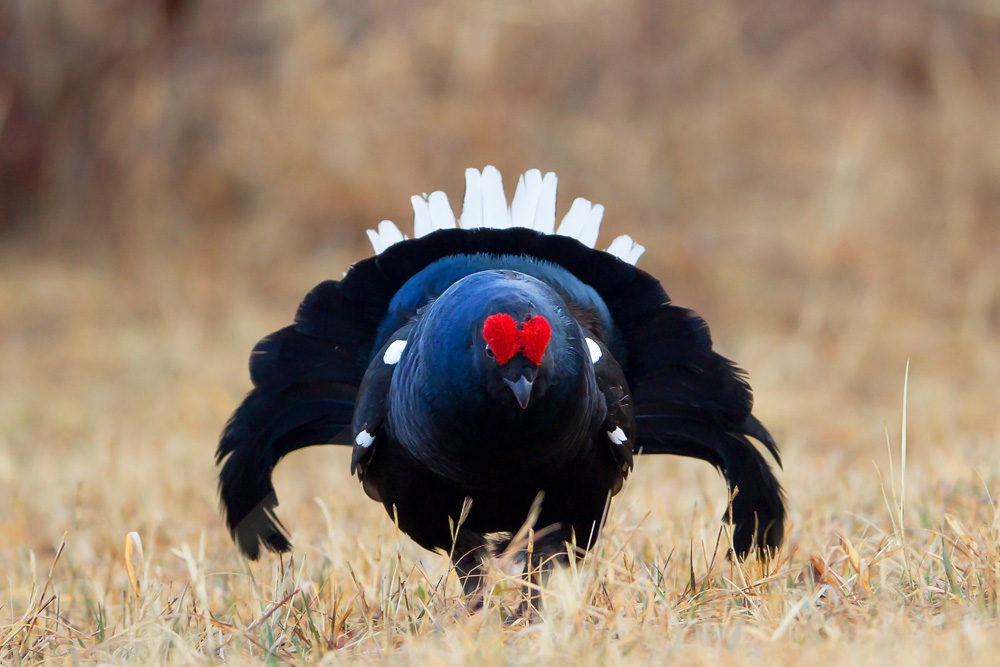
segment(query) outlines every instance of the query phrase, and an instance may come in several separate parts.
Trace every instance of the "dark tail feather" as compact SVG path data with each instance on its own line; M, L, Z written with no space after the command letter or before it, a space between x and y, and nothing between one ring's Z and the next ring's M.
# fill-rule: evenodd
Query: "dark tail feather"
M764 457L742 433L723 431L716 425L694 417L663 415L636 416L639 443L644 453L671 454L701 459L710 463L722 472L732 493L731 508L727 508L723 519L734 524L733 544L737 557L744 558L754 546L761 552L773 552L781 545L784 536L785 504L781 487ZM766 431L755 418L747 428L767 437L761 440L770 449L775 445Z
M217 452L217 462L223 462L219 484L221 500L231 534L243 552L251 559L259 558L261 544L271 551L284 552L291 548L284 528L273 512L278 503L271 481L272 470L281 458L294 450L317 444L347 444L350 440L349 433L356 387L328 382L312 382L293 385L278 393L269 392L260 388L253 390L233 415L225 427Z

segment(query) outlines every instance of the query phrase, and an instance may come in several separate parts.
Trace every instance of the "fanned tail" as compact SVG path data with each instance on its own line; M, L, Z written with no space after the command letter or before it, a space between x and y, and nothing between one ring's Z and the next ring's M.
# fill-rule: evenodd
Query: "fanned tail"
M414 211L414 239L445 229L508 229L514 227L532 229L546 235L557 235L575 239L591 249L596 247L605 208L584 198L576 198L557 228L555 224L556 211L557 175L551 171L542 176L538 169L531 169L520 176L509 208L500 172L489 164L482 171L472 168L466 170L466 187L461 214L457 220L445 193L441 191L410 198ZM367 232L376 254L381 254L388 248L409 239L392 221L386 220ZM605 251L630 265L635 265L646 249L626 234L614 239Z

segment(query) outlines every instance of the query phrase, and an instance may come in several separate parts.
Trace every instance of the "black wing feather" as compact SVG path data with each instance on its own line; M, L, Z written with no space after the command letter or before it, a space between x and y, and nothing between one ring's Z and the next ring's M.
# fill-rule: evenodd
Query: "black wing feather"
M365 472L380 442L384 437L384 421L387 408L387 402L394 373L397 364L387 364L383 361L385 352L392 343L407 339L415 324L411 323L395 332L373 357L357 395L357 403L352 422L351 436L354 443L351 465L351 473L356 474L362 482L366 481ZM362 431L366 431L375 440L371 443L361 447L354 439ZM377 491L368 484L364 484L365 492L375 500L380 500Z
M273 551L287 551L290 547L282 527L272 513L277 501L271 481L272 470L282 457L297 449L319 443L348 443L350 435L350 422L353 411L355 390L352 386L333 383L314 382L295 385L277 393L258 388L251 392L226 425L217 452L217 462L225 461L220 472L220 494L230 531L244 553L253 560L258 557L261 542Z
M783 542L785 509L782 489L762 455L745 436L739 433L721 431L716 425L691 417L663 415L653 416L636 416L643 453L670 454L696 458L709 462L723 474L732 493L731 514L728 507L723 518L734 523L733 548L741 559L755 546L762 551L774 550Z
M336 281L326 281L307 294L296 315L295 324L271 334L255 346L250 359L250 375L255 386L225 426L216 455L222 466L219 478L220 496L230 531L242 551L253 560L259 557L261 545L279 553L291 547L274 509L278 503L271 480L272 471L282 457L295 450L317 444L349 444L354 405L377 322L363 303L347 298Z
M644 453L673 454L705 460L721 471L734 495L731 516L727 508L725 517L734 523L734 550L742 558L754 547L768 552L780 545L783 539L785 508L782 489L767 462L746 436L759 440L781 465L776 443L766 429L751 413L753 405L752 393L744 371L712 350L708 326L692 311L663 304L652 312L623 327L629 358L632 388L638 427L638 445Z
M633 445L636 440L636 427L633 406L629 386L620 366L608 350L599 336L595 336L592 338L601 350L601 356L594 365L595 374L598 386L604 397L607 413L601 431L597 437L609 448L621 471L621 476L612 491L612 496L618 493L634 464L634 450ZM619 428L624 434L624 442L616 443L608 436Z
M461 254L524 255L558 264L595 289L606 304L618 332L610 332L606 341L613 349L632 393L638 431L636 449L704 458L722 471L731 487L740 488L733 505L737 552L746 553L756 530L758 546L775 546L781 542L784 514L782 492L766 461L744 436L759 439L777 459L778 450L768 431L751 415L752 394L743 371L713 351L708 327L694 312L673 306L659 282L649 274L609 254L588 248L574 239L522 229L449 229L395 244L378 256L357 262L341 281L322 282L302 301L294 326L275 333L257 347L250 363L255 388L227 425L217 454L226 461L220 475L220 490L231 530L245 553L256 558L260 542L277 551L290 547L272 510L276 504L269 474L282 455L301 447L327 442L346 443L351 409L393 295L415 274L442 257ZM620 354L619 336L628 354Z
M764 445L775 460L780 468L782 465L782 461L778 447L770 433L758 419L752 415L748 415L740 430L742 434L752 437L760 442Z

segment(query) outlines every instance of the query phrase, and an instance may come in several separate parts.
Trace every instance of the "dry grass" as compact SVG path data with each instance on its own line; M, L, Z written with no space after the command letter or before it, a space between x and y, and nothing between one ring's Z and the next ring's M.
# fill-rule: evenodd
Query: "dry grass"
M530 4L354 9L333 5L261 6L238 17L189 5L169 22L123 0L98 15L70 3L23 3L0 9L0 25L30 57L0 56L0 195L5 213L0 235L0 575L0 663L29 664L380 661L420 664L517 663L613 664L626 662L852 664L987 664L1000 655L1000 397L1000 22L991 3L711 3L633 3L613 11L596 2L543 11ZM613 506L606 535L587 561L549 582L541 624L502 624L517 597L514 579L499 568L486 612L465 615L445 561L410 544L348 474L348 452L330 447L296 453L277 468L276 486L296 547L293 557L248 564L237 556L218 515L212 453L222 423L247 389L246 356L258 337L287 323L304 291L366 254L362 227L385 217L406 220L409 194L442 187L459 200L462 168L491 161L509 175L534 165L560 172L563 211L572 196L586 195L608 206L605 238L628 229L651 249L640 265L660 277L675 300L706 315L720 349L750 370L760 414L783 446L791 522L786 549L766 568L727 563L719 533L725 486L706 464L645 457ZM114 14L129 29L105 31Z

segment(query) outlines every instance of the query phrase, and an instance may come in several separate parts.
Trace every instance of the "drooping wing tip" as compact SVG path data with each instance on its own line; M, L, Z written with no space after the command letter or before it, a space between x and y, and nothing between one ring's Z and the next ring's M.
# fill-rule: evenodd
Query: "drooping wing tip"
M752 415L748 415L742 426L741 430L744 434L752 437L765 446L776 462L780 469L783 467L781 456L777 444L765 426L755 417Z
M745 456L732 479L727 476L731 488L736 488L736 494L731 501L731 505L723 516L728 521L731 508L735 525L733 545L738 557L742 559L755 549L759 557L767 558L776 554L784 540L787 505L784 490L761 454L746 440L737 436L735 440L742 440L746 443L744 451Z
M232 512L234 508L229 505L223 495L222 504L227 517L232 537L242 553L250 560L257 560L261 554L261 546L274 553L284 553L290 551L292 547L287 530L275 514L273 509L278 505L276 496L273 492L234 524Z

